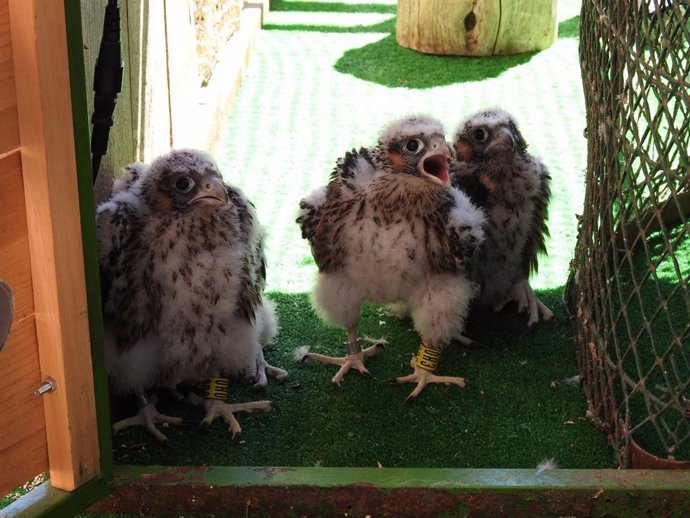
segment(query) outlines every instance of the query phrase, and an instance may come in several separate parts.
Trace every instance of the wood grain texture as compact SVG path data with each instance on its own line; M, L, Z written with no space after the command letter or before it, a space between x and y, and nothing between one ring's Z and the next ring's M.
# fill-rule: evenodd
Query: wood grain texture
M130 28L130 11L136 12L137 8L142 5L141 1L120 2L121 30L121 43L124 68L122 90L117 98L107 151L101 162L99 181L96 186L96 195L97 203L110 196L113 176L117 178L124 166L138 159L137 120L137 105L141 92L136 89L139 71L137 64L132 62L130 52L130 33L136 33L136 28ZM94 99L93 86L95 65L98 57L103 28L103 21L107 0L95 0L87 2L81 2L82 34L84 45L84 59L87 99L87 109L90 116L93 112Z
M521 53L545 49L555 42L557 35L557 0L514 0L510 1L502 0L502 20L496 42L494 54L500 55Z
M396 31L396 41L402 46L428 54L483 56L519 53L543 49L551 45L555 40L557 27L556 22L556 0L398 0Z
M10 0L9 4L22 160L39 354L42 378L53 377L58 389L44 397L44 402L51 482L54 487L71 490L96 477L100 469L83 259L66 43L64 3L36 0Z
M33 395L40 383L39 362L35 319L33 315L18 321L14 321L7 343L0 354L0 393L2 400L0 407L0 482L0 495L4 495L48 469L48 458L43 403L43 398Z
M30 261L27 222L21 165L19 151L15 152L0 158L0 176L3 186L0 190L0 251L0 278L8 284L13 292L15 308L14 313L14 321L25 318L34 312L34 307ZM2 353L0 351L0 364L4 363Z
M144 94L144 119L142 123L143 140L142 159L147 162L168 151L173 145L172 134L171 109L169 91L169 78L166 27L166 18L169 2L165 0L157 2L150 2L144 44L146 48L146 60L143 66L144 70L143 90Z
M7 0L0 0L0 156L18 147L19 143L19 138L14 77L8 5Z
M166 36L169 77L168 88L170 100L171 130L172 142L175 147L183 147L194 138L189 135L206 133L207 129L193 123L196 104L198 100L197 94L202 83L197 70L196 39L194 24L194 4L190 1L173 0L166 2Z

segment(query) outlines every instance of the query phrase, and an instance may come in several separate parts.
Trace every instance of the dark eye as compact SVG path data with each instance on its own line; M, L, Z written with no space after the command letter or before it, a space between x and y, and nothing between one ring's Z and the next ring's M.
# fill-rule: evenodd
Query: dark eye
M475 141L482 143L483 142L487 140L488 136L488 132L483 128L478 128L473 131L472 135Z
M417 153L421 150L424 146L423 142L419 139L412 139L405 144L405 148L408 152L416 154Z
M175 189L183 193L187 193L193 188L194 184L193 180L188 177L184 176L175 180L174 185Z

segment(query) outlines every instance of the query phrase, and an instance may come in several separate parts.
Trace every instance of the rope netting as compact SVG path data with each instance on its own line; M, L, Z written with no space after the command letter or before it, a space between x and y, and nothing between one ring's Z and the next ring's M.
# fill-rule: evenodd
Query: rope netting
M579 235L565 298L574 320L582 385L589 400L589 418L609 435L621 466L634 467L657 465L690 466L690 450L690 158L690 9L688 0L584 0L581 15L580 55L587 116L588 159L584 213L579 222Z

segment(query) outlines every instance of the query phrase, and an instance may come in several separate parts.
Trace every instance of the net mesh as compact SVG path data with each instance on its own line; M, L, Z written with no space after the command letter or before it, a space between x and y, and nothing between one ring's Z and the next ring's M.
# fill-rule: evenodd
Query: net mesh
M690 179L688 150L690 142L690 10L687 0L586 0L581 11L580 59L586 103L588 154L584 215L579 219L578 239L565 298L575 325L582 385L589 400L589 418L608 434L621 466L634 467L637 449L662 461L690 461L690 222Z

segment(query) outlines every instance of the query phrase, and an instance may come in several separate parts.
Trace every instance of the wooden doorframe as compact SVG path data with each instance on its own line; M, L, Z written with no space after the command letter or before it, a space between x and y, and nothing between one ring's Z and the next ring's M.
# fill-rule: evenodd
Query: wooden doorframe
M23 174L41 377L55 379L56 391L43 395L50 480L1 512L2 516L63 515L66 509L78 511L105 493L112 473L112 456L110 444L107 387L102 342L102 330L89 145L89 128L86 100L79 0L50 1L38 0L9 0L9 7L19 126L21 162Z

